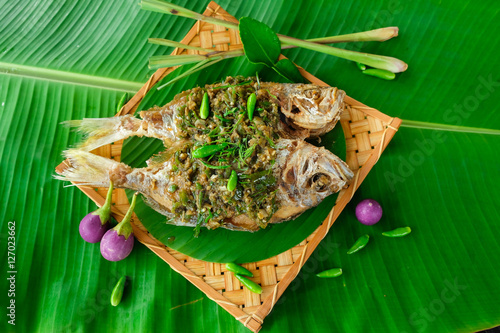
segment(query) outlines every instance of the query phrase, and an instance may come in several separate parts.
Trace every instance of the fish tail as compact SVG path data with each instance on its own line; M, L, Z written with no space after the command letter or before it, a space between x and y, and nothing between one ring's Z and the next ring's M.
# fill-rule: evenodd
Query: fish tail
M86 136L86 140L77 147L82 150L90 151L104 145L124 139L134 135L142 135L141 128L142 121L130 115L106 118L86 118L82 120L71 120L63 122L64 125L71 127L77 127L77 131L84 133Z
M127 187L126 180L126 175L132 171L132 168L122 163L106 158L78 149L68 149L63 153L67 160L64 162L67 167L58 175L53 176L55 179L79 183L79 185L87 185L99 187L108 187L112 179L116 187Z

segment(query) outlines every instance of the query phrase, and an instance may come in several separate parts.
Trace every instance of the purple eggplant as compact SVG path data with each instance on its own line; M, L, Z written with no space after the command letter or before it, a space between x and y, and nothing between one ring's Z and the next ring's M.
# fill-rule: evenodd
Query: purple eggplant
M132 251L134 244L134 237L131 222L132 214L135 206L138 193L135 193L128 211L122 221L112 229L107 231L102 238L100 246L101 253L104 258L110 261L120 261L127 257Z
M105 233L110 227L111 206L112 200L113 183L110 182L106 200L103 206L93 212L86 215L81 221L79 227L79 231L82 238L86 241L90 243L96 243L100 241Z
M372 225L377 223L381 219L383 212L381 205L376 201L372 199L365 199L358 204L355 211L356 216L359 222L365 225Z

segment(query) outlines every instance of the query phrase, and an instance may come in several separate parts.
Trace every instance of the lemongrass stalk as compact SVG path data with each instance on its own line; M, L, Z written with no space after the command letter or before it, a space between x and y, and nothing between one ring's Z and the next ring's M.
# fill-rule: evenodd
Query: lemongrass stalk
M388 27L357 33L347 34L343 35L309 39L305 41L314 42L322 44L335 43L350 42L373 41L384 41L398 35L398 27ZM207 52L204 56L211 57L216 56L221 56L225 59L244 55L244 50L242 49L227 51L215 51L212 49L206 49L185 44L169 40L157 38L149 38L148 41L153 44L189 49ZM155 68L164 67L168 64L168 58L162 58L158 58L158 62L155 66ZM296 48L296 45L286 44L282 44L282 49ZM193 60L192 63L199 61L199 57ZM167 62L163 62L162 59L167 60ZM171 57L169 56L162 56L165 57Z
M394 37L398 36L399 29L396 27L386 27L378 29L355 33L326 37L306 39L306 41L322 44L339 43L348 42L385 41ZM185 49L190 49L209 53L213 53L214 49L208 49L185 44L170 40L159 38L148 38L148 42L152 44ZM282 49L288 49L298 47L295 45L282 43ZM242 51L240 55L245 55Z
M238 29L238 24L208 16L203 15L166 1L156 0L142 0L139 4L142 9L168 14L189 18L206 22L232 29Z
M372 67L387 70L396 73L405 71L408 65L401 60L391 57L375 55L342 49L310 42L287 36L282 35L278 35L279 39L283 43L300 47L350 60L368 65ZM238 24L215 18L203 15L165 1L157 0L143 0L139 3L143 9L195 19L222 26L233 29L238 29Z
M224 51L213 51L213 52L201 55L168 55L154 56L150 57L149 64L149 68L152 69L167 67L177 66L194 63L201 62L208 59L212 60L220 60L227 59L244 55L244 51L239 49L238 50Z
M207 49L190 45L185 44L165 39L157 38L148 38L148 42L152 44L160 45L165 46L172 47L195 50L205 52L213 52L213 49Z
M149 58L149 69L155 69L165 67L170 67L193 63L202 61L206 59L206 56L202 55L174 55L176 56L168 55L160 55L158 56L153 56Z
M233 29L238 29L238 24L197 13L172 3L160 0L142 0L140 4L143 9L194 19L199 20ZM331 43L371 41L385 41L391 38L398 36L399 27L388 27L362 32L322 38L310 39L307 41L327 44ZM280 40L283 38L282 42L286 45L288 36L278 34ZM296 44L288 44L292 46Z
M325 45L314 43L290 37L287 37L286 42L293 45L307 49L331 55L348 60L358 62L376 68L387 70L396 73L402 72L406 70L408 66L406 63L396 58L385 56L377 55L342 49Z
M387 27L363 32L327 37L311 39L305 40L309 42L324 43L358 42L365 41L383 41L398 36L398 27ZM151 38L147 40L151 43L168 46L198 50L208 52L205 56L209 58L215 56L219 56L225 59L244 55L244 49L228 51L215 51L211 49L205 49L163 39ZM154 68L165 67L170 64L169 58L174 56L163 56L164 58L157 59L157 61ZM282 44L282 49L293 48L297 47L296 45L286 44ZM197 57L192 59L192 62L198 62L199 58Z
M143 0L139 3L142 9L194 19L203 21L228 28L234 29L238 29L238 24L197 13L180 6L161 0ZM391 38L398 36L399 27L385 27L368 31L323 38L308 39L307 41L325 44L333 43L350 42L375 41L385 41ZM288 48L292 45L297 46L294 44L288 44L288 38L293 38L284 35L278 34L278 36L284 45Z
M156 89L158 90L162 89L171 84L178 81L179 80L194 73L210 66L218 62L224 60L222 59L217 59L215 60L207 59L197 64L183 73L175 77L175 78L160 86Z
M398 36L399 28L397 27L385 27L383 28L360 32L328 37L315 38L311 39L306 39L306 41L311 42L322 44L338 43L349 42L356 42L377 41L382 42L392 38ZM294 45L288 44L285 42L282 43L282 48L297 47Z

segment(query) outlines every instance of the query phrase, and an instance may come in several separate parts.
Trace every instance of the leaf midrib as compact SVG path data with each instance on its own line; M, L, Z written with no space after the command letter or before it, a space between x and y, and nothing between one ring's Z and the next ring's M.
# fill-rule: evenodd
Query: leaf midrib
M77 73L16 64L10 63L0 62L0 74L11 75L56 82L86 86L94 88L112 90L125 92L136 93L142 87L144 83L140 82L129 81ZM445 124L416 121L414 120L403 120L401 127L455 132L475 134L500 135L500 130L481 128L449 125Z

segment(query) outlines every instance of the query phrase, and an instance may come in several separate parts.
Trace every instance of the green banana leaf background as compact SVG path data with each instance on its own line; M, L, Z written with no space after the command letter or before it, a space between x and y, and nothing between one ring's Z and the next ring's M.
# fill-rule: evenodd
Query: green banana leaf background
M352 62L302 49L285 50L284 55L329 84L344 89L351 97L405 122L327 236L266 319L261 332L472 332L500 325L500 206L500 164L498 160L500 145L500 94L498 1L429 0L425 1L237 1L221 0L217 3L237 18L249 16L268 24L276 32L300 38L315 38L391 26L400 27L400 36L387 42L340 44L344 48L397 57L409 63L409 69L390 82L363 75ZM141 10L135 0L79 1L39 1L1 0L0 5L0 276L0 332L249 332L246 328L139 243L129 258L116 264L102 259L98 245L85 243L78 234L79 220L97 207L81 192L51 178L63 150L79 141L79 135L60 125L63 120L113 116L123 92L135 93L153 72L146 67L149 56L171 53L172 49L148 44L147 37L160 37L180 41L195 21ZM370 227L361 225L354 216L355 204L366 198L377 199L385 210L380 223ZM214 67L179 82L172 88L181 91L194 86L200 76L235 75L249 64L240 59L225 62L223 70ZM130 277L122 303L116 307L109 306L110 291L123 274ZM347 256L346 251L362 233L371 235L370 243L361 252ZM414 231L408 236L394 239L382 237L380 232L407 225ZM178 4L200 13L207 7L208 0L174 0ZM344 275L335 279L318 279L314 274L331 267L343 267ZM8 323L11 303L15 299L15 326ZM9 247L9 234L15 231L15 249Z

